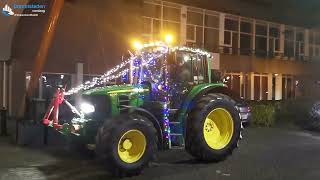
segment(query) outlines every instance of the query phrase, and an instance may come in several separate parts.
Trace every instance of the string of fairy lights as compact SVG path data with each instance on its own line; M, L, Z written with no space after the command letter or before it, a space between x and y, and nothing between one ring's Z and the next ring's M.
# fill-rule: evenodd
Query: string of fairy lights
M116 66L105 73L100 77L93 78L92 81L88 81L80 85L65 92L65 95L71 95L99 86L106 84L106 83L119 78L127 74L130 70L130 68L126 67L136 59L138 58L139 54L144 51L138 51L137 54L131 57L127 60ZM154 48L153 51L161 54L165 54L169 51L173 52L178 51L185 51L198 54L209 57L212 57L211 53L208 52L201 49L192 48L188 47L180 46L169 47L165 44L161 42L153 42L146 44L142 45L142 50L144 50L150 48ZM145 63L148 64L147 60Z

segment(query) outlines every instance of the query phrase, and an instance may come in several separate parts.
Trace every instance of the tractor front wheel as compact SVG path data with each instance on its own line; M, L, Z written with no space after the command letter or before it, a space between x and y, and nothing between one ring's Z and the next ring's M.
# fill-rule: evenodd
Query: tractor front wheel
M192 155L196 157L201 160L208 161L217 161L224 160L227 156L231 154L233 150L237 147L238 140L240 139L241 127L241 123L239 113L236 107L234 100L227 96L222 94L207 94L201 98L197 101L195 107L191 111L188 116L187 122L186 143L186 150Z
M129 114L127 115L120 115L119 117L107 120L104 124L98 131L96 139L96 150L98 157L102 158L111 172L116 176L120 177L129 176L140 174L142 170L149 162L153 158L157 145L157 141L156 130L151 122L147 118L140 115L134 114Z

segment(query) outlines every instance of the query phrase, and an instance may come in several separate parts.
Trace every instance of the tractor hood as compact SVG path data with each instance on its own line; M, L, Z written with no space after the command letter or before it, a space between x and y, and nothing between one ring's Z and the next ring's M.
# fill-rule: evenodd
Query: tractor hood
M149 92L149 88L147 86L135 85L114 85L112 86L100 87L89 90L83 92L84 95L102 95L119 94L133 94L140 93Z

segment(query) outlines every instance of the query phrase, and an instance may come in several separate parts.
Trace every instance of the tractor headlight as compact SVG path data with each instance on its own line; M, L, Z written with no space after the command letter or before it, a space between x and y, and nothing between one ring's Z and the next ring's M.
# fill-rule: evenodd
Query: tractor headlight
M81 111L86 114L93 113L95 111L95 107L93 105L86 103L82 103L80 106Z

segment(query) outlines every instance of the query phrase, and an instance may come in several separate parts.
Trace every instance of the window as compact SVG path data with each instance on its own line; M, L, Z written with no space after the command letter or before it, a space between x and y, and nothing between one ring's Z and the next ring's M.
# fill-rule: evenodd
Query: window
M262 99L260 100L268 100L268 92L269 94L268 89L268 77L266 76L262 76L261 79L261 94L262 92L261 97Z
M255 74L254 77L254 100L268 100L268 76L265 74Z
M204 37L205 41L204 43L205 49L207 49L209 51L214 52L212 51L216 51L218 50L219 38L219 31L215 29L213 29L205 28L204 34L205 38Z
M239 25L237 20L229 19L226 18L225 21L225 29L228 30L234 31L238 31L238 25Z
M225 31L224 36L224 43L225 45L229 45L232 46L232 40L231 42L232 37L231 39L232 35L232 32L228 31Z
M245 22L241 21L240 27L240 31L246 33L252 33L252 27L251 23L247 22Z
M300 30L296 32L296 38L295 47L296 45L295 49L295 53L296 59L303 59L304 53L304 31L302 30Z
M225 18L225 24L224 41L224 53L233 54L238 54L239 47L238 46L239 36L238 38L239 32L238 27L239 25L238 20Z
M267 26L265 25L256 24L256 35L268 36L267 35Z
M320 33L316 33L315 38L315 44L320 45Z
M309 55L312 56L316 57L320 56L320 36L319 32L314 32L314 31L312 32L311 30L309 37L310 40L309 45Z
M279 41L280 35L280 31L278 26L277 26L274 25L269 27L269 56L276 56L278 52L279 54L280 48L280 39Z
M314 51L314 50L313 46L310 46L309 49L309 55L310 57L315 56Z
M260 76L254 76L254 100L260 100Z
M256 56L263 57L267 56L267 37L260 36L256 36L255 49Z
M314 38L314 34L315 33L311 32L309 34L309 42L310 44L314 44L315 43Z
M143 6L143 15L148 17L155 18L161 18L161 7L160 5L156 5L148 3L144 3Z
M191 53L177 52L176 55L176 62L177 63L172 66L177 66L170 69L173 76L177 82L185 82L196 83L196 84L204 82L208 82L207 69L207 61L205 56L199 56L195 54ZM187 61L186 57L188 57Z
M163 19L165 20L169 20L181 22L180 21L181 14L180 9L168 7L164 6L163 11Z
M251 35L244 34L240 34L240 54L243 55L250 55L251 53L252 48L251 47Z
M277 38L279 38L280 34L279 33L279 28L275 27L270 27L269 30L269 36Z
M252 50L252 45L251 47L252 41L252 24L250 22L242 21L241 20L240 27L240 54L243 55L250 55Z
M241 86L241 78L240 73L236 72L230 72L232 73L227 73L224 78L224 82L228 87L229 88L238 95L240 96Z
M290 28L286 27L285 34L285 41L284 52L284 56L289 57L293 57L294 55L294 30Z
M187 13L187 23L190 24L196 25L203 26L203 14L198 13L189 11Z
M255 48L255 52L256 56L261 57L266 57L267 55L267 34L268 28L267 30L267 25L263 24L256 24L256 31Z
M282 79L282 99L287 99L294 98L295 94L294 96L294 90L293 77L289 75L284 75Z
M39 82L38 86L35 90L33 96L33 98L47 99L51 99L58 87L59 88L65 88L66 86L66 90L72 88L72 78L71 74L57 73L42 73L41 77L39 78ZM30 72L26 72L26 87L27 89L31 78L31 74Z
M177 42L179 42L180 34L180 23L171 22L169 21L164 21L163 23L163 27L165 30L166 31L172 33L174 35L176 43Z
M193 42L197 41L194 39L196 39L195 34L196 30L195 26L187 25L187 41Z
M304 32L302 31L298 32L296 34L296 40L302 42L304 42Z
M208 27L219 28L219 17L217 16L205 15L205 26Z
M161 21L159 20L153 20L153 26L151 27L153 27L152 31L153 35L155 35L160 34L161 30Z
M201 27L197 26L196 29L196 47L201 48L203 47L203 27Z
M71 75L67 74L59 74L43 73L42 76L42 98L47 99L51 99L53 96L57 88L62 88L66 87L66 89L70 89L71 87Z
M152 29L151 25L152 23L152 19L150 18L143 18L143 23L142 28L143 34L150 34Z

